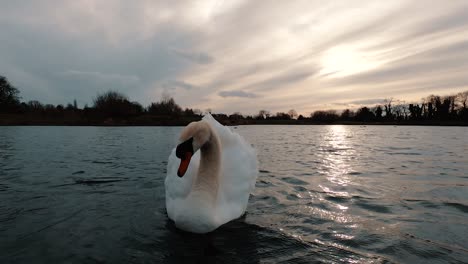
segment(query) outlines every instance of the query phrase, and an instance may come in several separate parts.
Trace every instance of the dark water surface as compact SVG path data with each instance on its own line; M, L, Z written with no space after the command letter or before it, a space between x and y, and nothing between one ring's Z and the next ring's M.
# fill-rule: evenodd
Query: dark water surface
M251 198L246 216L222 227L208 235L194 235L176 230L165 214L164 182L167 158L181 127L139 127L117 128L95 127L0 127L0 263L255 263L368 262L437 263L468 263L468 128L451 127L331 126L248 126L235 129L257 147L261 170L255 192Z

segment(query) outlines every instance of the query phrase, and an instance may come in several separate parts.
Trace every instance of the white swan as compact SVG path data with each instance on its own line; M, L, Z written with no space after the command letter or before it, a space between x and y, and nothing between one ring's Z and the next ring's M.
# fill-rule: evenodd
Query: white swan
M250 193L254 190L256 180L258 173L258 163L255 150L239 135L216 121L211 115L207 114L201 121L191 123L182 130L177 147L173 149L169 157L167 168L167 174L165 182L166 200L166 207L169 218L173 220L178 228L187 231L197 233L207 233L226 223L243 215L246 209Z

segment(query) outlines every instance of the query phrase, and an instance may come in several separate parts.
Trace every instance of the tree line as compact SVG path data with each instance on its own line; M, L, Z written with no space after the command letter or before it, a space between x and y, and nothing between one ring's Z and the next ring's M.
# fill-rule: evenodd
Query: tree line
M36 100L27 101L22 103L19 90L10 83L4 76L0 76L0 124L23 124L27 125L32 124L39 124L52 125L56 124L75 125L131 125L135 124L148 125L182 125L193 120L199 119L202 114L200 110L186 108L184 109L176 103L174 99L168 96L164 96L159 102L153 102L145 108L139 103L131 100L125 94L112 90L99 94L94 98L91 106L85 105L81 109L78 105L76 100L65 105L60 104L56 105L48 104L44 104Z
M92 106L85 105L82 109L78 107L76 100L65 105L42 104L41 102L34 100L26 102L21 102L20 91L9 82L6 77L0 76L0 124L15 124L76 125L184 125L200 118L203 112L197 109L183 108L177 104L173 98L165 96L158 102L153 102L145 107L119 92L111 90L97 95L93 100ZM337 123L348 124L361 124L365 123L384 124L429 124L442 125L447 124L468 125L468 90L454 95L443 96L433 95L423 98L420 102L408 103L393 99L387 99L381 104L370 106L364 106L357 109L333 110L321 110L313 112L308 116L300 115L293 109L287 112L278 112L274 114L266 110L260 110L256 115L244 115L238 111L230 115L211 113L224 124L333 124ZM212 112L209 108L204 112Z
M372 107L364 106L354 111L349 109L344 110L340 113L334 110L324 111L316 111L310 115L310 120L318 122L353 121L364 122L399 122L404 123L415 122L413 123L436 122L440 123L449 122L468 122L468 90L454 95L443 96L431 95L424 98L418 103L406 103L402 101L391 99L386 99L382 104L378 104Z

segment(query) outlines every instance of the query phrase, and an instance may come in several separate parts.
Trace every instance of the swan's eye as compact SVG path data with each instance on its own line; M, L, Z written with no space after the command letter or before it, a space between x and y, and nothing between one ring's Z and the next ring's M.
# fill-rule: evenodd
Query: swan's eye
M177 146L176 151L176 158L177 156L180 160L181 159L185 158L187 152L193 155L194 151L193 150L193 137L189 139L183 142Z

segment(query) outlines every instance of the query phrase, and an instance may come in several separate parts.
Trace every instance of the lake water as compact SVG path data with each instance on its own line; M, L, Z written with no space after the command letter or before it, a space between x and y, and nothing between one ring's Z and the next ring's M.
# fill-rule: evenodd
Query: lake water
M0 127L0 263L256 263L367 262L440 263L468 263L468 127L328 126L242 126L235 129L257 148L261 171L245 216L222 227L208 235L195 235L177 230L167 216L165 210L164 182L168 155L174 146L180 127Z

